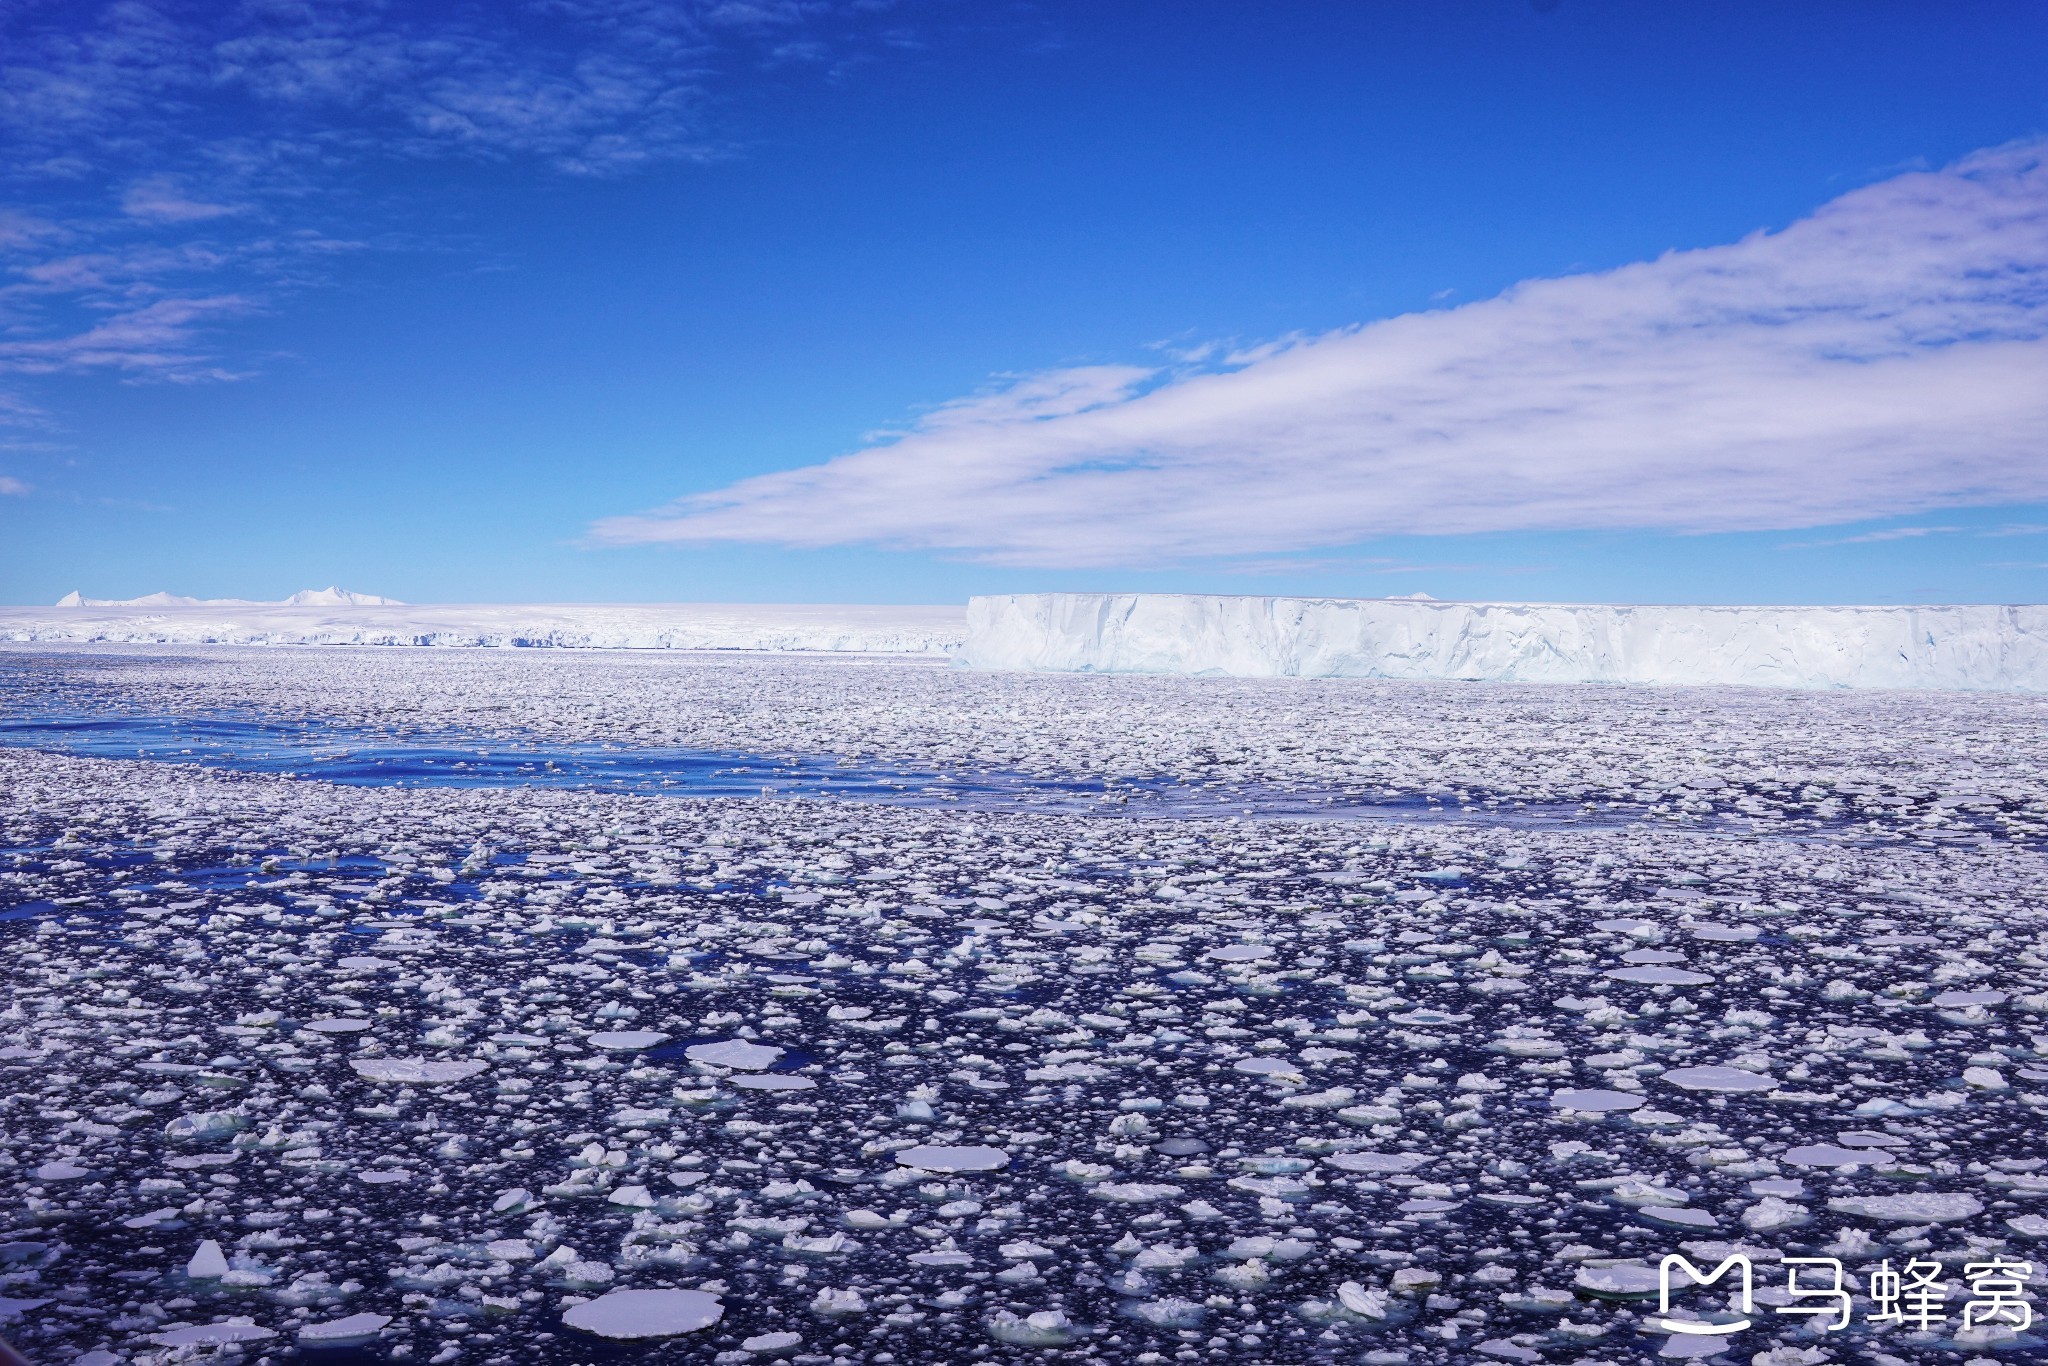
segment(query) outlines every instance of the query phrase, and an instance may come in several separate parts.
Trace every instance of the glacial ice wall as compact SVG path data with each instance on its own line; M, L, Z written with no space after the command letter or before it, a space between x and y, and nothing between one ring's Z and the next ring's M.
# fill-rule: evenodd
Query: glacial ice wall
M1679 685L1728 684L1796 688L1858 687L2048 691L2048 606L1631 606L1148 594L1048 593L971 598L962 664L984 669Z
M31 642L277 645L292 644L788 651L943 655L957 648L964 637L964 615L959 606L636 604L497 605L201 604L166 606L133 604L0 609L0 641Z

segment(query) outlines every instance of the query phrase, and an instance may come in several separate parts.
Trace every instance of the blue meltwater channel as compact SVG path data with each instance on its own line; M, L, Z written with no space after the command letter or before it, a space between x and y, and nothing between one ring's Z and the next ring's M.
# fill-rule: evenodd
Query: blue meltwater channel
M409 787L547 787L695 797L776 797L1073 814L1112 814L1177 817L1465 819L1507 823L1611 823L1627 818L1611 812L1597 817L1575 803L1442 804L1422 796L1349 786L1324 788L1251 784L1199 785L1156 776L1068 780L996 771L940 772L881 760L474 737L443 733L399 737L305 721L220 714L180 716L57 714L0 718L0 745L90 757L187 763L209 768L307 778L347 785Z

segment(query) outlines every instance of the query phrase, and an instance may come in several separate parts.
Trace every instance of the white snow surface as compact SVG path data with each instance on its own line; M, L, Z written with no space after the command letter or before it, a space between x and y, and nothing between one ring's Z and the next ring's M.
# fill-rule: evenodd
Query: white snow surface
M969 601L962 664L982 669L1271 677L1286 676L1616 684L2048 691L2048 606L1641 606L1111 593L1044 593L976 597Z
M54 607L0 607L0 641L151 644L326 645L721 650L941 655L958 648L965 638L964 610L957 606L750 604L485 604L413 606L332 589L298 594L285 603L205 602L162 594L121 602L77 598L75 593Z

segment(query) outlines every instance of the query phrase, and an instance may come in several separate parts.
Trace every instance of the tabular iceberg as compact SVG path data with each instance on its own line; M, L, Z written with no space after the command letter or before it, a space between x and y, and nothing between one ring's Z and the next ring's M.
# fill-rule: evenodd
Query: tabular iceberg
M1246 676L1309 676L1673 685L1729 684L1797 688L1864 687L2048 691L2048 606L1632 606L1149 594L1050 593L976 597L968 605L968 638L958 660L973 668Z

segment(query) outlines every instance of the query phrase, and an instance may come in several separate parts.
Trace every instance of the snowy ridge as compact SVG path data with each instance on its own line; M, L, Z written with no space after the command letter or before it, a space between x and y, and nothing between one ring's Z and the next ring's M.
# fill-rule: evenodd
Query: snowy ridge
M276 645L296 644L793 651L941 655L960 646L965 634L963 611L957 606L626 604L420 606L336 603L319 594L302 594L303 602L292 604L157 603L64 605L50 608L0 608L0 641L27 642Z
M1679 685L1729 684L1802 688L1871 687L2048 691L2048 606L1652 606L1442 602L1413 600L1051 593L976 597L968 604L968 639L959 661L975 668L1250 676L1303 676Z
M220 599L200 599L161 591L128 599L88 599L75 589L61 598L55 605L64 608L99 607L338 606L403 606L402 600L371 594L364 594L331 586L324 589L301 590L278 602L232 598Z

